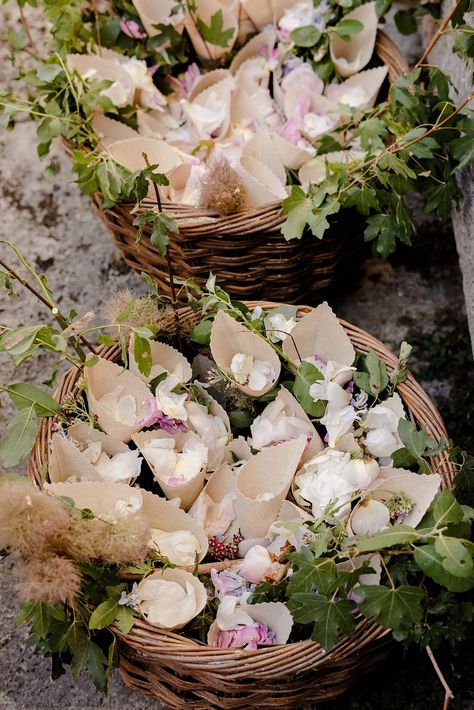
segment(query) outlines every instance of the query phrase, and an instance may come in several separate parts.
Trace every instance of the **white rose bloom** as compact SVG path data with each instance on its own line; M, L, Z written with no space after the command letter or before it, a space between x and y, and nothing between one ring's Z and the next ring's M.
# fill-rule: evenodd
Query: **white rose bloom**
M365 439L365 445L368 451L374 456L382 460L389 459L394 452L402 446L396 434L391 432L387 429L374 429L367 432Z
M311 438L313 434L313 429L309 422L294 416L287 415L285 412L285 404L277 399L269 404L263 411L262 414L255 418L250 428L251 436L249 442L252 447L259 450L266 446L276 443L290 440L302 435Z
M137 605L150 624L167 629L171 629L189 622L196 614L197 603L196 592L191 583L187 581L182 585L174 581L163 579L145 579L138 587Z
M225 120L229 110L227 103L219 98L218 93L211 91L207 97L205 106L195 102L190 102L185 99L181 100L181 105L188 122L194 130L199 139L204 140L208 139L221 127Z
M327 428L328 440L327 442L330 447L334 447L339 439L350 431L354 422L357 418L357 411L351 406L347 406L342 409L334 408L329 403L324 417L319 421Z
M240 608L239 603L240 600L236 597L231 595L225 595L222 600L217 610L216 619L217 625L220 630L232 630L237 628L240 626L257 626L258 624L251 618L247 612Z
M329 504L339 509L334 514L335 519L344 518L348 511L349 502L354 490L353 486L341 476L335 475L327 470L315 475L309 472L303 473L297 476L296 481L299 488L299 494L312 505L312 514L316 517L322 514Z
M208 450L208 466L209 470L214 470L223 462L226 446L229 438L229 434L223 420L218 416L210 414L204 406L197 403L188 401L185 406L188 416L188 420L192 427Z
M113 419L129 426L135 426L137 419L137 406L135 398L131 394L122 395L125 389L123 385L118 385L114 390L106 394L98 400L107 411Z
M168 558L172 564L181 565L191 565L195 563L196 557L201 551L201 547L196 537L189 530L181 530L170 532L163 531L158 529L150 529L150 547L156 549L162 555Z
M172 392L181 382L179 375L174 374L169 376L158 384L155 392L155 396L157 407L166 417L182 421L186 421L188 417L185 405L187 398L187 394L177 394Z
M284 341L292 331L296 324L296 320L292 318L287 319L283 314L276 314L265 317L264 321L265 329L267 335L272 342Z
M253 545L247 552L241 564L239 565L238 570L239 575L249 582L257 584L263 580L270 570L272 565L272 560L270 555L266 548L261 545Z
M143 503L142 494L138 491L131 495L128 500L120 500L116 502L114 515L106 516L112 519L119 517L124 517L135 513L141 510Z
M403 445L398 435L398 427L401 418L405 418L405 415L402 402L398 394L394 394L384 402L370 409L363 425L366 432L365 441L365 445L368 451L374 456L380 459L382 464L389 464L391 455Z
M115 482L129 480L137 477L141 472L142 459L138 450L130 450L126 452L116 454L110 457L103 451L98 460L93 465L103 479Z
M193 436L186 441L181 452L175 450L175 442L174 438L153 439L142 448L143 454L152 467L158 479L169 484L171 479L177 479L173 484L187 483L198 475L207 462L207 449L199 439Z
M233 357L230 366L230 370L237 383L242 385L246 385L251 389L258 391L264 389L268 383L275 379L276 374L270 362L257 359L252 356L241 353L236 353Z

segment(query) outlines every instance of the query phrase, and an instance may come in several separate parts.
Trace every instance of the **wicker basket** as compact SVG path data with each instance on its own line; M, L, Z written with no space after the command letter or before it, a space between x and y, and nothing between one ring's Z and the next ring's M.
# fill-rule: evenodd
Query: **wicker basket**
M213 648L176 634L158 629L139 619L126 637L114 625L110 628L120 641L120 673L126 686L138 693L157 697L173 708L213 708L236 709L256 706L264 708L300 708L305 703L329 700L341 695L364 674L374 669L386 657L391 637L390 632L372 621L360 620L353 638L342 638L332 650L326 653L316 642L305 641L251 651ZM412 375L397 389L412 419L438 441L443 437L448 438L441 416L428 396ZM39 487L48 462L48 443L52 434L53 419L43 419L29 463L28 474ZM398 361L381 342L364 331L341 320L343 326L356 350L362 353L374 351L384 360L391 372ZM72 369L64 376L56 393L59 403L67 395L78 394L77 384L81 376L79 369ZM451 487L456 470L444 452L433 459L433 468L439 472L446 486ZM99 355L110 360L119 360L122 349L118 346L100 348ZM181 322L194 321L197 317L188 307L179 310ZM221 567L225 562L200 566L200 573L209 573L211 567ZM266 310L279 304L267 302L249 302L249 306L261 305ZM298 318L313 309L303 306L298 309Z
M170 250L175 276L184 279L191 278L202 284L211 271L217 275L220 285L234 297L248 299L263 297L289 303L309 302L314 294L326 291L346 272L354 268L354 257L363 250L362 231L365 220L353 209L330 219L331 227L321 241L308 233L300 240L286 242L280 231L285 218L281 213L281 202L275 202L260 208L247 210L228 216L219 216L214 212L163 201L163 208L177 221L180 231L179 235L173 236ZM154 278L163 294L170 294L167 262L150 243L150 227L146 227L139 247L136 246L136 228L131 225L136 215L130 215L131 205L122 204L107 210L102 210L102 195L98 192L92 196L95 209L112 235L127 264L138 273L145 272ZM386 34L379 30L376 42L374 64L385 63L389 68L389 82L393 81L408 69L406 61L398 48ZM144 208L154 207L156 203L148 200L143 203Z

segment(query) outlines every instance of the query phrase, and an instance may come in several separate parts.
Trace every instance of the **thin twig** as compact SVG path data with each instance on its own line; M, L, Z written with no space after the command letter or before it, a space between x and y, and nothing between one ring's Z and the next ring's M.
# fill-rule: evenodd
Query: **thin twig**
M95 21L96 36L98 48L98 52L99 56L102 56L102 51L101 38L100 27L97 9L96 4L96 0L92 0L92 5Z
M415 66L417 68L424 63L425 60L428 56L441 37L456 11L461 4L462 0L457 0L449 13L440 25L425 49L421 57Z
M429 645L425 647L427 654L440 681L445 691L445 695L443 707L443 710L447 710L450 700L454 698L454 694L450 688L439 666Z
M64 330L68 325L67 321L57 308L46 300L40 292L35 289L29 282L24 279L1 259L0 260L0 266L5 269L8 273L24 287L28 290L42 303L47 306L54 316L61 328ZM93 354L98 354L94 346L83 336L81 334L79 337L82 342ZM70 339L71 344L80 358L85 361L85 355L82 349L78 345L74 345L73 339Z
M31 49L30 48L30 52L26 47L25 50L32 56L38 59L43 60L44 58L41 54L33 38L30 30L29 25L24 14L23 9L19 1L17 0L17 4L19 11L21 23Z
M180 348L182 351L182 343L180 322L178 308L178 304L176 296L176 291L174 279L173 267L171 257L171 240L170 238L166 250L166 257L171 295L171 301L177 332L177 337ZM159 213L162 213L163 211L160 193L157 184L153 182L154 189ZM147 154L143 151L142 155L146 165L149 169L150 163Z

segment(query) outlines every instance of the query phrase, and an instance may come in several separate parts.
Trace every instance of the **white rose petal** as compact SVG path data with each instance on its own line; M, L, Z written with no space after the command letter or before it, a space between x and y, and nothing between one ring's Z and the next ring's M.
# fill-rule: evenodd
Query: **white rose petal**
M191 565L195 563L196 557L201 551L201 547L196 537L189 530L181 530L170 532L163 531L158 529L150 529L150 547L156 548L161 554L169 559L172 564L183 565Z
M100 475L104 480L115 481L113 482L128 480L135 478L140 474L142 461L138 450L130 450L127 452L119 453L109 458L105 452L103 452L94 466Z
M99 402L115 420L129 426L135 426L137 419L137 404L135 398L129 394L123 395L125 388L121 384L113 390L102 397Z
M262 581L271 568L272 564L272 560L266 548L261 545L255 545L249 549L245 556L241 565L239 565L238 570L241 577L250 582L256 584Z
M168 629L175 628L190 621L196 615L196 593L194 587L186 580L184 586L174 581L163 579L146 579L139 586L137 604L149 623L158 627Z
M355 508L351 516L350 525L352 532L356 535L374 535L389 525L390 521L390 512L386 505L379 501L375 500L362 500Z

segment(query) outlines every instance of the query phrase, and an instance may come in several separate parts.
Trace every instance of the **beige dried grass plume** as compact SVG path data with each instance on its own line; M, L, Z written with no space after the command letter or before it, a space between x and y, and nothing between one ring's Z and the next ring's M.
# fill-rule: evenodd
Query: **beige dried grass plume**
M246 197L246 190L239 176L233 169L227 159L223 157L219 157L214 160L207 173L202 180L200 199L200 203L202 207L213 210L222 215L231 214L237 212L245 207Z

